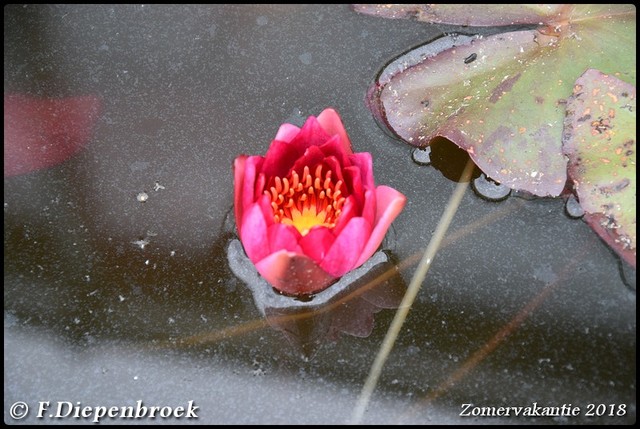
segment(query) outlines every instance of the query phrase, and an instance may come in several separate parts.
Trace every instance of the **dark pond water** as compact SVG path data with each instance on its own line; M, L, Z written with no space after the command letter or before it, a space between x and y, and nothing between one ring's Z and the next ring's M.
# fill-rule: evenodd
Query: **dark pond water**
M347 423L402 295L456 185L435 168L413 162L412 148L394 140L376 125L364 102L366 90L384 64L402 51L440 35L443 29L409 21L378 19L356 14L346 6L71 6L12 5L4 8L5 139L7 135L7 95L51 99L89 97L77 109L78 118L94 115L87 144L66 162L4 179L4 423L50 423L49 410L37 419L39 404L98 407L147 405L161 407L198 406L198 419L155 419L168 422L225 424L258 423ZM497 203L481 199L469 187L387 362L363 419L364 423L460 423L625 424L636 419L636 312L635 271L626 269L584 222L566 216L562 199L528 199L515 195ZM331 105L341 113L356 151L372 152L377 183L400 189L409 200L368 272L352 273L364 285L391 271L377 288L343 287L342 294L288 307L277 295L255 300L250 267L238 278L230 265L230 245L236 237L229 217L233 199L231 165L238 153L263 154L282 122L300 123ZM462 417L463 404L485 407L534 405L581 408L576 417ZM28 416L20 421L10 417L18 400L31 407ZM54 127L48 131L64 147L66 133ZM74 115L68 122L72 130L81 126ZM71 419L64 423L86 423L92 419Z

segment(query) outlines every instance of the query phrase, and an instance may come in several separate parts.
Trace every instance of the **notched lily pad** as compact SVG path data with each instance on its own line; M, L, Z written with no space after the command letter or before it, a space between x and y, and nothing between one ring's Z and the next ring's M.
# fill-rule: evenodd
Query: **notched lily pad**
M636 87L591 68L576 80L572 95L567 102L567 115L565 119L564 150L569 159L568 173L574 185L574 190L585 213L585 219L603 239L634 267L636 265Z
M436 53L429 52L426 45L418 48L422 53L412 51L398 58L385 68L370 91L368 103L377 117L402 139L415 146L424 147L437 135L447 138L466 150L487 176L513 189L526 191L538 196L559 196L566 184L566 160L561 152L566 98L571 95L573 83L586 69L596 68L635 85L635 7L631 5L601 5L525 6L470 8L460 10L460 5L442 5L425 9L430 12L418 12L415 5L390 6L394 18L407 17L423 20L435 17L433 22L466 25L491 25L503 23L496 16L509 11L507 23L538 24L535 30L512 31L485 37L458 38ZM442 45L442 38L434 42Z

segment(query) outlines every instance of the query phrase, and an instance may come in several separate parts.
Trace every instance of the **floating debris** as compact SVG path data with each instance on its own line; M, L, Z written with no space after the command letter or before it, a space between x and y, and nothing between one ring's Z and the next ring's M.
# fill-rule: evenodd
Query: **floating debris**
M469 56L464 59L464 63L467 64L468 64L476 60L477 58L477 54L475 53L473 53L469 55Z
M137 198L138 201L143 203L147 201L148 199L148 195L145 191L138 193L136 198Z
M133 244L139 247L140 247L140 249L144 250L144 249L150 242L147 238L143 238L143 239L136 240L131 242L131 244Z

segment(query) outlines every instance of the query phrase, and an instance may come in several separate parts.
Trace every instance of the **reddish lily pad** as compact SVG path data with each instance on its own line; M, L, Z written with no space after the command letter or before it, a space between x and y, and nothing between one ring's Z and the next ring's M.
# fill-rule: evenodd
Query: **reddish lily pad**
M554 16L562 14L562 9L570 5L543 5L539 4L521 5L514 4L492 5L489 14L487 5L483 4L391 4L357 4L353 6L355 11L362 13L386 18L399 19L408 18L423 22L481 26L498 26L505 25L538 23L542 20L547 20Z
M566 98L571 95L573 83L586 69L595 68L635 85L635 7L630 5L497 6L497 8L450 5L422 8L412 5L390 6L387 14L376 14L394 18L407 17L433 22L466 25L494 25L502 22L539 25L536 30L514 31L483 37L475 37L454 41L451 46L432 55L406 55L388 65L371 91L369 103L374 113L402 139L413 145L424 147L436 136L446 137L466 150L487 176L511 188L542 196L559 196L566 183L566 159L561 151ZM372 7L356 6L356 10L369 13Z
M568 99L565 126L564 150L569 158L568 173L574 184L574 190L585 213L585 219L616 252L635 268L636 261L636 87L616 78L591 69L576 80L572 96Z

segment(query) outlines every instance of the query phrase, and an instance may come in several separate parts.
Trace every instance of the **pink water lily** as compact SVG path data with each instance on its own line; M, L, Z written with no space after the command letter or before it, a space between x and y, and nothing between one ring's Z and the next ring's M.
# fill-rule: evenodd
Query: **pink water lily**
M326 109L317 117L309 116L302 128L286 123L280 127L265 156L238 156L234 163L235 199L235 216L240 239L247 255L262 276L275 288L289 295L311 294L324 289L347 272L362 265L379 247L390 225L405 206L406 196L387 186L375 186L371 155L365 152L353 153L348 135L338 114L334 109Z

